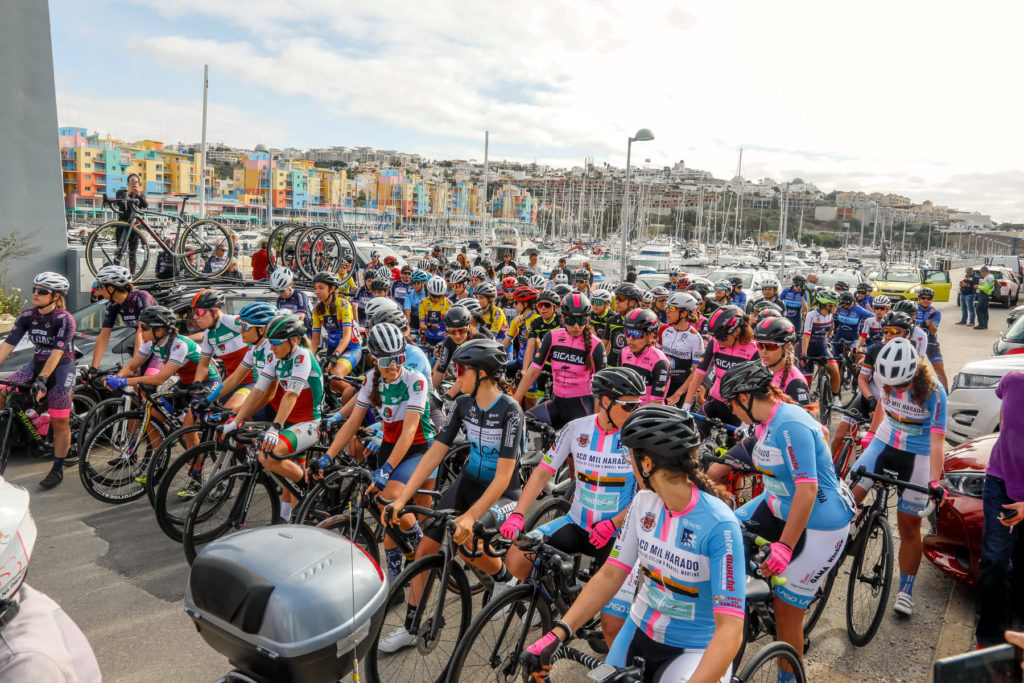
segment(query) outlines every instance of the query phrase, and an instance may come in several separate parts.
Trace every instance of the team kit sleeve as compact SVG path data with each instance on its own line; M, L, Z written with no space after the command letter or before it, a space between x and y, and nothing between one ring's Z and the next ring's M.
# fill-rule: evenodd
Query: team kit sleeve
M710 367L714 356L715 345L713 340L706 344L703 355L695 370L699 375L705 375Z
M594 371L596 372L603 369L607 366L607 353L602 342L595 335L592 339L592 344L591 355L594 366Z
M308 379L312 370L312 353L309 349L303 348L296 353L288 379L283 383L284 391L298 394L304 389L309 388Z
M553 344L551 332L546 332L541 340L539 349L534 355L531 367L537 368L538 370L542 369L545 363L549 358ZM532 328L530 333L535 334Z
M466 403L465 399L474 400L469 395L463 395L456 400L455 404L449 412L443 425L436 435L435 440L449 447L453 444L461 429L463 424L463 413L462 406Z
M112 301L109 300L104 310L104 317L102 325L102 329L112 329L116 322L117 314L118 316L117 305ZM153 304L148 304L148 306Z
M931 419L930 432L934 434L945 434L947 421L947 394L941 385L937 385L932 397L930 399L934 404L930 412Z
M734 518L724 520L717 525L709 536L708 545L708 555L710 559L713 612L743 619L746 613L744 608L746 575L744 567L745 559L740 526L738 520Z
M12 346L17 346L27 331L29 326L29 316L28 312L23 312L17 317L10 333L4 341Z
M571 452L571 445L574 441L576 437L575 433L569 434L575 431L570 429L568 424L558 432L554 443L541 461L540 466L546 469L552 473L556 473L566 461Z
M786 426L782 427L779 442L785 444L783 456L795 484L807 482L817 482L818 476L816 466L816 447L810 427L798 422L791 422Z
M631 503L622 527L619 532L613 548L608 557L606 562L620 569L628 574L635 566L638 556L638 534L637 529L638 517L643 514L640 509L643 506L637 505L640 494Z
M435 369L443 374L447 372L449 366L454 353L451 338L447 338L442 344L440 354L437 361Z
M137 350L135 355L144 360L149 359L153 353L152 346L152 342L146 341L141 344Z
M61 317L59 325L54 335L54 349L63 352L67 351L73 347L73 342L76 329L76 323L74 318L69 313Z
M277 366L278 362L275 358L270 361L260 371L256 381L256 388L262 391L266 391L273 381L277 380Z
M203 333L202 339L200 343L200 351L201 355L212 359L214 352L213 345L209 342L209 336L210 330L205 330Z
M671 372L671 367L668 360L662 359L657 361L651 371L652 377L651 398L653 402L664 403L669 385L669 380Z
M362 408L367 409L371 406L370 398L375 380L375 372L371 369L367 374L363 384L356 397L357 405Z
M320 333L322 329L322 315L314 309L311 315L312 319L312 328L314 333Z
M175 338L169 351L165 364L172 364L181 367L187 362L188 349L187 345L181 339Z
M510 410L503 425L503 431L502 440L498 456L499 459L511 459L518 460L523 439L524 429L524 415L520 406L516 403L511 411Z
M407 409L419 413L423 413L428 403L428 394L426 378L420 373L415 371L409 370L410 375L408 383L409 389L409 398L407 404Z

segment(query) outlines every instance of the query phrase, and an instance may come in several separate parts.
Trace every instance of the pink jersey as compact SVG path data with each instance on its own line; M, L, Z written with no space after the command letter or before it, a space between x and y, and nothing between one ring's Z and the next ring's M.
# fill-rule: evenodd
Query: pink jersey
M606 367L606 358L604 345L596 336L590 335L589 346L593 369L589 370L586 364L586 341L583 334L573 338L564 328L557 328L544 335L539 348L532 361L532 368L542 369L546 362L550 362L553 381L553 391L556 398L574 398L591 394L591 378L595 372Z
M627 346L622 351L620 366L634 368L643 378L646 385L646 391L641 403L646 404L651 402L664 403L668 387L671 368L671 364L664 352L652 345L648 345L637 357Z
M696 371L703 375L713 369L715 373L714 381L710 394L712 398L721 401L721 395L719 389L721 379L730 368L738 364L759 358L756 344L752 341L747 343L734 346L730 348L724 348L718 340L712 338L705 348L705 353L698 366Z

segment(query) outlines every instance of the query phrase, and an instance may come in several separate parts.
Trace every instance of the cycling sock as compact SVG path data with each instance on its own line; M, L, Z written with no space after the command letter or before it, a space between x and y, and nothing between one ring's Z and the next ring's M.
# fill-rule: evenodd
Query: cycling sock
M62 472L64 465L64 458L55 458L52 465L52 471Z
M908 595L912 594L913 586L917 575L908 575L900 572L900 576L899 591L907 593Z
M404 557L401 549L397 547L385 549L385 557L389 581L393 581L401 573Z
M777 676L777 683L792 683L796 680L795 673L791 671L786 671L780 668L778 669Z
M410 543L414 549L417 548L423 536L423 532L418 522L414 522L414 524L410 530L406 532L406 537L410 539Z
M292 504L288 502L282 501L280 508L280 517L289 522L291 518Z
M496 583L504 583L512 579L514 577L511 573L507 568L503 561L499 570L493 577Z
M408 633L412 631L416 612L419 607L409 604L407 606L407 612L404 625Z

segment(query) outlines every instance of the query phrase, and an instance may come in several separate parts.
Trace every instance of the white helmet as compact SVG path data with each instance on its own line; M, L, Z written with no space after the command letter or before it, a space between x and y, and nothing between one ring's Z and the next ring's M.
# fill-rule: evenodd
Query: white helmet
M62 275L54 272L41 272L33 279L33 284L42 287L44 287L60 294L65 295L68 293L70 286L68 279Z
M760 284L760 288L763 289L767 287L772 287L778 290L780 286L780 284L778 280L774 274L769 274L762 280Z
M448 280L452 285L461 284L465 284L468 280L468 275L465 270L457 269L449 273Z
M29 494L27 490L0 478L0 566L6 569L0 575L0 598L9 599L17 592L25 578L37 535L37 529L29 509Z
M546 286L547 282L542 275L536 274L529 277L528 284L532 287L536 289L543 290Z
M366 318L370 319L378 312L386 309L401 310L399 303L388 297L375 297L366 303L364 308Z
M454 305L459 306L463 306L473 314L483 316L483 309L478 299L474 297L467 297L456 301Z
M590 298L593 304L603 303L608 304L612 301L613 297L609 291L604 289L596 289L591 292Z
M447 285L443 277L433 276L426 284L427 293L431 296L442 296L446 294L447 290Z
M281 293L287 290L288 287L292 285L294 278L293 274L290 269L283 267L279 267L270 274L269 280L270 288L277 293Z
M554 276L553 280L555 284L568 284L569 280L567 275L564 273L559 273Z
M107 285L119 288L124 288L131 284L131 272L125 267L113 264L109 264L99 269L96 274L96 282L100 285L106 286Z
M884 384L892 386L905 384L915 377L919 362L919 355L913 343L905 338L899 337L891 340L881 349L875 363L875 370Z
M486 279L487 275L487 271L481 266L476 266L471 269L470 276L480 279Z
M401 330L396 326L390 323L380 323L372 328L368 334L367 341L367 347L371 355L377 358L389 358L403 354L406 349L406 340Z
M686 292L675 292L670 295L667 302L668 306L687 311L695 311L698 305L698 301L693 296Z
M642 290L642 297L641 302L648 305L652 304L654 300L654 296L652 292L646 290Z

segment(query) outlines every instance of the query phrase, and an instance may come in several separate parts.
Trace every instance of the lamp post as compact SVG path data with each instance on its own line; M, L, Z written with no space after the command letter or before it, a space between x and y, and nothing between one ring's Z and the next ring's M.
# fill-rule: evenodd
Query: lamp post
M654 139L654 135L648 128L640 128L634 136L628 138L627 151L627 161L624 194L620 220L621 226L621 278L624 282L626 275L626 260L629 204L630 175L631 165L631 146L633 141L649 141Z

